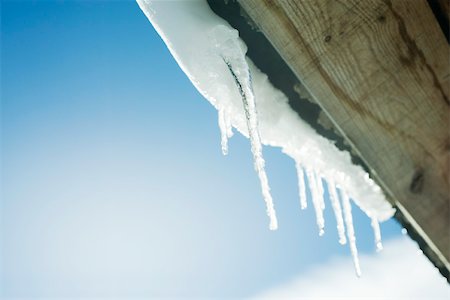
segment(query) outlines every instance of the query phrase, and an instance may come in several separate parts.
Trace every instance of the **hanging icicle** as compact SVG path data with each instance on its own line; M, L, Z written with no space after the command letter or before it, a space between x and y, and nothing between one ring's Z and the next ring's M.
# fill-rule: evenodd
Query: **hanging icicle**
M306 169L306 173L310 189L312 201L314 208L316 216L316 220L319 230L319 234L321 237L324 233L324 230L325 224L323 216L323 210L322 210L319 198L319 193L318 189L315 175L313 171L309 169Z
M375 242L377 252L378 252L384 249L383 248L381 237L381 233L379 223L377 219L375 217L371 217L371 225L373 229Z
M335 183L334 184L333 180L328 180L327 185L329 193L330 200L336 218L337 228L339 239L339 243L341 244L346 244L345 230L341 207L338 196Z
M315 177L317 186L318 198L321 209L323 210L325 209L324 192L323 182L321 177L318 172L314 172Z
M228 139L232 137L233 135L233 129L230 116L228 112L225 112L224 115L225 127L226 131L226 135Z
M351 208L350 200L347 194L344 190L341 190L342 204L343 208L346 227L347 231L347 235L349 242L354 265L356 274L359 278L361 276L361 272L356 244L356 239L354 231L352 215Z
M218 120L221 136L221 147L223 155L227 155L228 153L228 138L227 125L225 119L225 113L224 109L218 109Z
M300 203L300 206L302 210L306 209L307 207L306 189L305 184L304 171L300 163L296 162L296 167L298 183L298 187Z
M251 146L251 150L253 155L254 166L260 180L264 201L265 199L267 213L270 219L270 224L269 226L270 230L276 230L278 226L277 220L272 197L270 193L270 189L265 169L265 162L262 153L262 147L258 127L258 123L255 99L251 79L251 74L244 57L241 56L240 63L245 65L247 73L247 75L242 81L235 72L230 61L222 57L230 72L235 81L242 99Z

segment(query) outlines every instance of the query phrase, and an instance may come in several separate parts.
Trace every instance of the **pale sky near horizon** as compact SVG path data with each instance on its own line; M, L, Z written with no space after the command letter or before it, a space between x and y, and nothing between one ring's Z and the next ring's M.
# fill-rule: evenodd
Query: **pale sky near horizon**
M195 89L177 65L164 44L134 1L1 1L1 158L0 295L4 298L89 297L126 298L177 297L238 298L255 296L278 291L278 287L299 293L289 282L300 282L314 270L329 270L313 276L324 283L316 289L326 289L332 275L353 276L349 247L339 245L332 210L326 209L326 235L318 236L313 210L300 211L294 163L278 149L264 147L268 175L279 220L279 231L270 232L257 176L254 172L249 142L237 133L230 141L228 157L221 154L217 112ZM355 206L354 217L363 275L376 281L385 256L402 262L387 275L408 278L424 294L431 285L443 298L448 296L449 286L423 255L401 257L403 246L408 254L413 248L394 219L381 224L387 255L375 255L370 220ZM427 270L413 275L405 265L420 266Z

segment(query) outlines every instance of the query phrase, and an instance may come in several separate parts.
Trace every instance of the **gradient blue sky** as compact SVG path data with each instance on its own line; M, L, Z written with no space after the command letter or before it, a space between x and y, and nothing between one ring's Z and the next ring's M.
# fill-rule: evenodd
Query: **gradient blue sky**
M350 256L348 246L339 246L332 211L326 209L326 235L319 238L312 208L300 212L293 161L274 148L264 147L268 175L279 220L279 231L270 232L258 181L253 169L249 141L237 134L230 140L230 154L225 158L221 153L216 111L192 86L136 3L132 1L2 1L1 14L1 223L1 294L5 297L59 297L240 296L249 296L281 283L336 256ZM369 219L354 207L357 240L360 252L375 253ZM400 237L401 228L392 220L381 225L384 241Z

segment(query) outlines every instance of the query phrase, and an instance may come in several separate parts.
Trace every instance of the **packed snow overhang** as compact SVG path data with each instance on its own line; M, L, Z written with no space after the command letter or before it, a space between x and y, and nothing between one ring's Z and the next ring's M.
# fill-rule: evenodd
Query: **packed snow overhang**
M353 164L349 153L338 149L332 142L320 135L297 114L289 105L287 96L271 84L266 74L256 67L247 54L247 48L236 29L212 11L205 0L189 1L164 1L138 0L138 4L163 40L176 61L199 92L217 109L223 155L228 153L228 140L233 134L234 129L249 138L256 172L259 178L271 230L277 230L278 224L262 151L262 144L280 148L287 155L292 158L298 174L299 208L306 209L310 201L315 212L319 235L323 235L325 231L325 221L323 213L329 201L335 216L339 244L348 244L353 258L356 275L360 276L361 272L352 217L352 203L358 205L370 219L373 230L376 249L382 250L381 235L379 223L391 217L395 211L387 200L381 189L360 166Z
M448 31L448 25L440 28L435 18L439 13L430 1L433 12L426 1L346 1L342 2L324 1L275 1L245 0L241 1L207 0L212 9L239 31L240 36L248 46L247 56L268 76L271 83L288 97L290 106L319 133L334 142L338 148L352 151L352 161L364 167L383 189L389 200L397 209L395 216L443 275L449 280L450 242L449 156L450 150L449 125L449 47L444 32Z
M354 260L356 274L361 275L351 213L351 201L360 207L371 220L377 249L381 249L381 237L378 222L391 217L394 212L392 205L398 208L397 216L404 219L423 241L424 249L448 279L448 154L450 149L447 129L448 121L448 57L441 55L448 50L448 44L441 41L442 33L423 29L412 21L418 18L426 24L433 22L428 11L420 13L425 7L415 6L413 10L403 2L327 2L265 1L247 0L240 3L252 20L266 35L293 71L298 82L293 89L300 97L319 104L319 121L313 122L339 133L361 159L359 166L352 163L350 153L339 149L333 142L319 134L305 121L312 114L304 114L302 119L293 109L286 92L275 86L247 54L247 46L236 28L212 12L205 0L189 1L164 1L138 0L138 4L166 44L178 64L201 94L217 109L223 154L228 152L227 141L234 129L249 138L256 172L260 180L262 194L270 221L269 229L276 230L278 225L262 151L262 144L278 147L294 161L297 169L300 207L305 210L308 201L312 202L320 235L324 233L325 225L323 211L328 199L335 214L340 244L348 243ZM304 111L302 103L297 111ZM366 171L361 167L365 161Z

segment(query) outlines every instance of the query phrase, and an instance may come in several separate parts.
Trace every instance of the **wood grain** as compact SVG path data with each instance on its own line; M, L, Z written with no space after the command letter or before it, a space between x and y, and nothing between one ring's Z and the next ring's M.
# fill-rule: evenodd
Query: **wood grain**
M240 4L274 46L341 132L373 171L372 176L378 181L394 205L400 203L414 219L417 229L441 257L445 265L449 268L450 254L450 204L449 181L450 153L449 46L425 0L406 1L372 0L359 1L353 0L329 1L323 0L309 1L287 0L239 0Z

